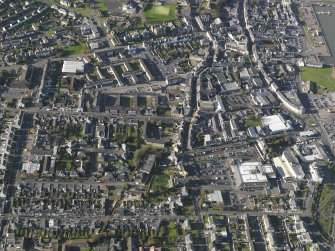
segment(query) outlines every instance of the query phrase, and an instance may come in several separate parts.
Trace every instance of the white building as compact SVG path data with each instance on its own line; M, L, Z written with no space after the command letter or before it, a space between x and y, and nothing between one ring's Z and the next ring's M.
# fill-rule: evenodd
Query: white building
M261 118L261 121L264 127L269 127L272 133L279 133L287 131L292 129L289 119L288 121L285 121L281 114L276 114L278 115L265 116Z
M303 179L305 175L300 164L298 160L294 155L291 149L286 149L283 153L281 157L272 158L275 166L281 175L284 181L298 180L302 180Z
M295 144L294 149L296 153L303 162L311 162L323 160L324 158L321 152L320 146L318 146L314 144L302 144L300 145L296 145Z
M62 73L66 73L77 74L84 73L84 62L80 61L65 61L63 62Z
M211 141L211 135L209 134L205 134L204 137L204 145L206 146L208 143L209 142Z
M67 7L71 7L71 2L70 2L66 0L60 0L60 4Z
M220 190L214 190L213 193L207 194L206 197L206 201L211 202L215 202L221 204L223 204L223 199L222 194Z
M274 178L275 174L274 170L271 165L264 165L263 166L261 162L246 162L236 161L235 166L234 164L231 168L233 173L236 180L236 186L243 189L250 188L254 188L258 189L267 187L269 186L268 177Z
M28 162L24 162L22 165L22 170L29 174L38 172L40 168L40 163L35 163L30 161Z
M319 168L320 167L318 167L316 162L313 163L309 165L309 169L312 179L313 182L318 183L322 183L323 179L323 178L320 173Z

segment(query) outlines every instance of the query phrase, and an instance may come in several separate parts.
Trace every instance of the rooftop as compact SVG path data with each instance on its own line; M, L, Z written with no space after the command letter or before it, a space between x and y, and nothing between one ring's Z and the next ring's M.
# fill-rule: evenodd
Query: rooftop
M244 162L240 164L238 164L238 170L241 177L241 179L244 183L259 182L267 182L268 180L265 174L262 172L261 171L262 164L259 162Z
M63 74L64 73L71 73L75 74L78 73L83 73L84 71L84 62L80 61L64 61L62 69Z
M284 119L281 115L282 114L275 114L277 115L266 116L262 117L261 121L262 121L263 126L268 126L271 131L274 132L286 131L291 129L291 128L290 124L286 121Z

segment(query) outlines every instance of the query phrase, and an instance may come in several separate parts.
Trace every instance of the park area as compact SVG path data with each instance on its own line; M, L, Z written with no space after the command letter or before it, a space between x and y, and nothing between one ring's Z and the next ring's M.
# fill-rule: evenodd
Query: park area
M335 72L334 68L329 67L325 68L321 68L303 67L301 70L301 79L304 81L311 81L322 87L328 88L327 89L331 92L335 92Z
M68 56L77 55L90 52L89 48L87 47L85 42L80 42L75 45L69 46L64 47L63 52L63 56Z
M335 201L335 188L331 185L325 184L318 187L313 195L313 204L312 209L316 216L317 221L322 230L323 233L326 234L324 237L329 237L333 235L333 217Z
M148 4L150 5L147 5L144 11L144 15L147 21L151 22L152 23L156 23L174 20L176 19L176 13L175 15L176 9L176 5L174 4L169 4L157 6L152 4Z

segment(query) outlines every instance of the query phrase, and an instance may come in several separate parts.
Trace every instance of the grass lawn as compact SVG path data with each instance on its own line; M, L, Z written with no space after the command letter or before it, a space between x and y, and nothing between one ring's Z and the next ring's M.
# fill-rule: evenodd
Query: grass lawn
M317 122L313 119L308 119L307 122L308 125L311 125L316 123Z
M147 20L153 23L165 22L166 21L174 20L177 18L175 13L176 9L176 5L174 4L168 4L160 6L155 6L151 4L150 4L145 8L144 13L144 15Z
M108 9L105 3L105 0L95 0L96 7L95 5L95 7L101 11L108 11Z
M120 100L120 106L122 107L129 108L131 105L131 98L129 97L124 97L124 96L122 97L121 95Z
M86 53L90 51L84 42L80 42L76 45L64 47L64 56L78 55L79 54Z
M308 27L305 22L304 15L305 14L303 14L301 9L299 9L299 16L303 26L304 31L309 42L310 46L314 48L315 47L315 43L313 38L309 30L308 31Z
M309 30L308 29L307 25L304 25L303 28L307 37L308 40L311 47L315 48L315 43L313 38Z
M90 17L91 15L91 9L86 7L82 7L84 8L70 8L70 9L83 15L83 16Z
M333 68L321 68L303 67L301 70L301 79L304 81L309 81L307 80L314 82L318 85L327 88L330 92L335 92L335 78L332 76Z
M178 236L178 230L177 223L175 222L168 222L164 224L164 236L168 236L170 239L177 238Z
M158 116L165 116L167 117L171 116L171 110L170 108L166 108L158 107L156 111Z
M137 105L140 107L148 105L147 104L147 97L143 96L138 96L137 101Z
M168 188L168 184L169 176L167 174L163 173L159 174L158 174L153 177L151 185L151 189L154 191L160 191Z
M306 198L308 191L308 189L306 188L304 189L299 190L296 192L296 196L299 198Z
M54 36L55 30L53 29L51 29L47 31L47 36L51 37L53 34Z
M260 126L262 125L261 120L261 118L259 117L254 116L251 116L247 117L245 120L244 118L244 122L246 126L247 127L253 127Z
M332 188L330 186L326 185L323 186L325 187L323 187L320 199L320 206L323 206L324 202L328 202L331 197L333 197L333 192L334 192Z
M134 154L134 164L137 168L138 165L139 167L140 161L145 155L153 154L159 157L162 152L162 148L155 147L148 145L144 145L140 148L142 149L137 149Z
M208 10L209 6L209 2L207 1L203 1L201 4L201 8L207 8Z
M105 21L109 18L103 17L98 17L97 19L99 24L103 27L104 27L104 25Z
M331 186L325 185L324 186L320 197L319 206L319 211L320 213L319 218L319 222L324 232L330 235L331 233L332 217L331 217L333 212L335 199L334 194L334 190Z

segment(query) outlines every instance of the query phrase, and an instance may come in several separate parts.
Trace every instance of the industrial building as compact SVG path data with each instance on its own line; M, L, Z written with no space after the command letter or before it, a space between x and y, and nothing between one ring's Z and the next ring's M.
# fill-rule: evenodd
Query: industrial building
M219 204L223 204L223 199L222 194L220 190L214 190L213 192L206 195L206 201L208 202L212 202L210 203L214 202Z
M303 179L305 175L300 164L298 160L294 155L291 149L288 149L283 152L282 156L274 158L273 159L274 164L277 169L281 175L284 181L301 180Z
M321 147L321 146L314 144L299 144L301 145L296 145L295 144L294 149L296 153L303 162L311 162L324 160L323 154L323 150Z
M275 114L277 115L266 116L262 117L261 120L264 127L268 127L271 131L271 133L276 134L274 133L279 133L293 129L292 128L289 120L285 121L281 114Z
M232 171L234 176L236 180L236 187L243 189L260 189L269 187L268 178L275 178L275 173L273 167L270 165L264 165L260 162L247 162L235 161L234 165L231 166Z
M321 174L318 166L316 162L313 163L309 165L309 169L312 179L313 182L318 183L322 183L323 179L322 175Z
M80 61L65 61L63 62L62 73L75 74L80 74L84 73L84 62Z

